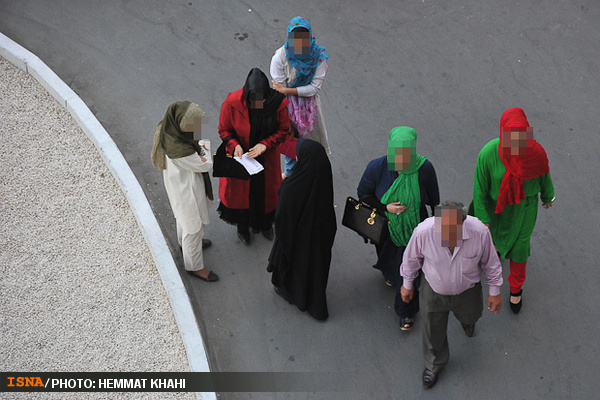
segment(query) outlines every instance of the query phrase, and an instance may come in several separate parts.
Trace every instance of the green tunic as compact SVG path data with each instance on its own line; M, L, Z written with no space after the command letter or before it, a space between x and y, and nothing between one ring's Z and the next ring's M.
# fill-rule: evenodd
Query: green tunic
M539 201L538 196L541 192L541 199L543 203L550 203L554 197L554 189L550 173L529 180L525 180L523 184L526 198L518 204L507 205L501 214L495 214L495 208L502 180L506 169L498 155L499 137L487 143L482 149L479 154L475 171L472 213L484 223L489 223L493 241L502 257L520 263L525 263L530 255L530 238L536 222Z

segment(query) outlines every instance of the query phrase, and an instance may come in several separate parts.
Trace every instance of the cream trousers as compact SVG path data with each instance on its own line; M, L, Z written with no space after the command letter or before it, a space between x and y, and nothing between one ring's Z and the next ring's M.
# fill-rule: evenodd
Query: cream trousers
M192 234L184 233L180 224L177 221L177 232L178 242L182 249L185 269L188 271L198 271L204 268L203 259L202 239L204 234L204 224L199 231Z

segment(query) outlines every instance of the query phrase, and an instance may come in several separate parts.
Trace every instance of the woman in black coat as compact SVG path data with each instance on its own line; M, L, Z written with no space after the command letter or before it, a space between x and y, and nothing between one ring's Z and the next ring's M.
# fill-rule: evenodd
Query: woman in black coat
M279 193L279 199L275 216L275 228L276 238L269 259L268 271L272 273L272 282L277 293L289 302L296 305L301 311L306 311L317 320L324 320L328 318L328 312L326 298L326 289L331 259L331 252L337 227L333 201L333 189L331 165L322 145L310 139L299 139L297 145L297 162L293 169L292 175L283 181Z

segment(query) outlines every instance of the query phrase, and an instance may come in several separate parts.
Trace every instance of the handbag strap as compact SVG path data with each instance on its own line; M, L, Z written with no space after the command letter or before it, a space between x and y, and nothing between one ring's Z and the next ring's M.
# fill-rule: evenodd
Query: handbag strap
M215 157L227 157L231 158L233 156L229 154L228 154L226 150L226 148L228 141L232 139L231 137L227 137L225 141L224 139L217 149L214 154Z

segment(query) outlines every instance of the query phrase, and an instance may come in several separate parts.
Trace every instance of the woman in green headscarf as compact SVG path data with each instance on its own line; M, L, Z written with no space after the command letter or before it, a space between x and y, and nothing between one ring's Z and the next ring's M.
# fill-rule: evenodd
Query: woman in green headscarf
M381 270L387 285L401 287L402 279L399 274L399 269L405 248L415 227L429 216L426 205L430 206L432 216L434 207L439 204L439 190L435 170L430 161L416 152L417 133L413 128L402 126L392 129L389 135L387 156L377 158L368 164L357 189L359 199L380 211L382 209L389 220L389 236L382 245L376 246L378 260L374 267ZM401 319L400 324L402 330L410 330L414 322L414 315L418 310L418 290L410 303L404 303L399 292L396 297L395 308ZM418 287L419 281L414 286Z
M185 268L188 273L205 281L210 282L218 280L218 276L213 272L205 268L203 262L202 248L212 244L209 240L203 239L204 227L210 223L208 209L213 199L212 187L208 173L212 166L212 160L209 140L201 140L201 124L204 113L197 104L185 101L171 104L168 108L163 119L158 125L154 138L154 143L151 156L153 165L156 169L163 171L164 184L177 224L177 233L179 245L182 249Z

